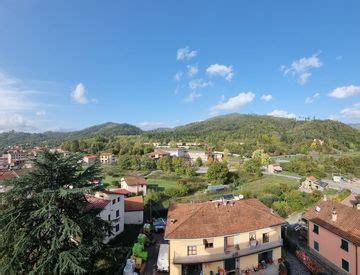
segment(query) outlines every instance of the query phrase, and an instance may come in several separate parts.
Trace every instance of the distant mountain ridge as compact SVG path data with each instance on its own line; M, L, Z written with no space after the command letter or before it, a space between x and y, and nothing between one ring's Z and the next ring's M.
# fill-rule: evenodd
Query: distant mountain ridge
M327 144L341 148L360 148L360 132L346 124L337 121L329 120L317 120L301 121L293 119L282 118L260 115L247 115L235 113L215 117L202 121L191 123L173 128L161 128L148 131L144 131L136 126L124 123L120 124L111 122L93 126L78 131L62 132L26 133L13 131L4 133L0 133L0 148L16 144L23 144L36 145L40 144L57 145L67 140L86 139L100 136L111 137L121 135L141 135L145 138L153 140L196 140L203 140L207 142L230 141L238 142L246 140L249 142L267 142L266 139L271 138L276 138L289 145L297 143L303 143L313 139L325 140Z
M56 132L50 131L42 133L29 133L10 131L11 132L0 133L0 147L4 147L15 144L29 144L34 145L42 143L46 143L50 145L58 144L66 140L70 140L90 138L100 136L104 136L108 137L122 135L138 135L144 133L141 129L133 125L125 123L118 123L109 122L102 124L93 126L80 130L76 131L64 132Z

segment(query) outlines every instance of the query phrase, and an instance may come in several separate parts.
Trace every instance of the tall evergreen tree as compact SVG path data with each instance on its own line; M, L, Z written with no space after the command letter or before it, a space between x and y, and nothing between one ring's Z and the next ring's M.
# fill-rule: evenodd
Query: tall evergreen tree
M91 193L95 190L88 182L98 174L98 166L91 166L83 170L80 157L75 155L63 156L57 153L44 152L35 162L35 167L34 171L14 182L14 188L4 196L5 209L1 211L0 224L1 231L0 236L0 274L26 273L39 274L81 274L91 271L95 256L100 252L103 246L102 242L104 235L110 228L108 222L103 221L93 213L86 211L87 202L86 195Z

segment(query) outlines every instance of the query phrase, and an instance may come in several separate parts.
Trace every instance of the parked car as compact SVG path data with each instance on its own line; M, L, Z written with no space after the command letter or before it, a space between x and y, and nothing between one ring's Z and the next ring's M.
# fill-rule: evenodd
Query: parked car
M156 232L161 232L165 231L166 224L166 220L162 218L156 218L158 219L154 219L153 224L153 230Z

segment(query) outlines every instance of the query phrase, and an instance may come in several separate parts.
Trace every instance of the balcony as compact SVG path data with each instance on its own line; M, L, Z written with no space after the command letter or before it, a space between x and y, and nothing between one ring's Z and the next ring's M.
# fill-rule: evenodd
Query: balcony
M250 246L246 248L240 249L235 248L228 249L222 253L213 253L205 255L180 256L177 252L174 252L174 256L173 261L174 264L187 264L204 263L211 262L220 261L233 258L236 258L264 251L272 249L279 247L283 245L282 239L280 240L262 244L258 244L255 246Z

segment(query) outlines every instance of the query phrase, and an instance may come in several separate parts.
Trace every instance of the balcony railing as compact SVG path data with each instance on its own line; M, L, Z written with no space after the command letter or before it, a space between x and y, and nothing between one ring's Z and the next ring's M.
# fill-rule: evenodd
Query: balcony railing
M235 247L228 249L222 253L211 253L204 255L200 255L182 256L175 252L174 253L173 264L189 264L202 263L219 261L234 258L236 258L264 251L272 249L279 247L283 245L282 238L281 240L260 244L258 243L257 245L252 247L250 246L246 248L238 249Z

